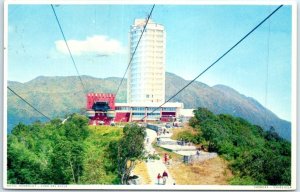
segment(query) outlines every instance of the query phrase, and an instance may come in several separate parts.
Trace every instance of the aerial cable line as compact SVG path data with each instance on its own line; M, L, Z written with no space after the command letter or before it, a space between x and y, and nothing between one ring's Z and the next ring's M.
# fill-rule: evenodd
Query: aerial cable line
M62 35L68 51L71 58L73 64L76 70L77 74L77 75L79 78L84 92L87 93L87 91L84 85L81 77L77 67L74 59L70 49L64 33L63 31L60 23L55 10L52 4L51 3L51 7L52 9L57 22Z
M11 92L22 100L28 105L36 111L46 118L50 121L51 121L51 119L39 110L36 108L22 97L13 90L8 86L7 87Z
M206 72L217 63L230 52L236 47L243 41L258 28L267 20L283 6L284 5L280 5L271 13L257 25L249 32L236 43L229 49L223 54L215 61L203 71L186 85L182 88L176 93L172 96L166 101L158 107L157 107L152 111L151 112L146 114L141 120L145 119L148 115L149 114L151 114L156 111L165 104L175 97L181 92L195 81L202 75Z
M119 85L115 94L115 96L117 95L121 85L122 85L123 82L126 74L130 66L134 56L141 40L143 35L145 31L150 18L154 9L155 5L155 3L152 7L152 8L147 18L146 23L143 29L140 37L135 48L133 53L131 55L130 60L128 64L124 74Z
M263 126L267 127L267 122L268 120L267 115L267 111L266 107L267 109L268 98L269 82L269 66L270 56L269 58L270 54L270 32L271 22L269 19L268 24L267 44L267 48L266 65L266 74L265 91L265 115L264 113L265 117L264 121L265 125Z

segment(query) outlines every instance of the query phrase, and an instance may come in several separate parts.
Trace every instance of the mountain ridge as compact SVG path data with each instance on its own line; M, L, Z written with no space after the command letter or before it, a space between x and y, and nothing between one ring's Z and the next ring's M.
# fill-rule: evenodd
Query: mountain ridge
M259 125L266 130L273 126L278 133L284 138L290 140L291 127L291 123L281 119L271 111L267 109L256 100L254 98L248 97L240 93L236 90L228 86L219 84L211 87L199 81L196 81L170 101L175 102L183 102L186 108L192 108L205 107L217 114L223 113L246 119L251 123ZM84 111L85 103L86 98L81 84L79 80L78 76L39 76L29 81L24 83L13 81L8 81L8 85L14 90L43 112L46 111L50 117L62 117L67 113ZM9 92L8 93L8 109L9 119L8 123L9 132L12 128L12 121L31 119L32 120L42 118ZM88 92L97 92L114 93L122 78L114 77L99 78L83 75L81 78ZM166 72L166 99L168 99L189 82L177 75L172 73ZM125 78L117 98L117 102L126 102L126 91L127 81ZM26 123L31 122L26 120Z

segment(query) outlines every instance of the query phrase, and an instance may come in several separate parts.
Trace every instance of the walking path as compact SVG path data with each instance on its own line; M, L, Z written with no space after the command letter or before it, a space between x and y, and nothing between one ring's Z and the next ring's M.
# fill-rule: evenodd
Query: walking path
M166 149L172 150L173 152L183 156L193 156L193 159L198 161L202 161L213 158L217 156L217 153L213 153L209 152L199 151L199 155L197 155L197 148L193 145L186 145L188 144L183 145L179 144L178 141L170 139L170 138L172 135L172 133L168 133L170 134L161 134L160 137L159 146Z
M169 149L178 154L184 156L189 156L194 160L199 161L203 161L209 159L217 157L217 153L213 153L201 151L200 151L198 156L197 154L197 150L195 146L191 145L181 145L176 141L169 138L172 136L172 133L165 133L167 134L162 134L158 136L160 141L158 142L160 147L167 149ZM172 185L176 183L167 168L163 161L163 160L162 156L160 160L148 160L146 163L148 171L149 176L151 180L151 184L158 184L157 177L158 173L162 174L165 170L168 174L167 185ZM157 139L157 135L156 131L146 128L147 135L145 143L145 148L149 155L150 154L158 154L152 146L152 142Z
M159 160L148 160L148 162L146 162L147 167L149 176L150 176L151 182L151 184L158 184L157 177L158 173L162 174L165 170L168 174L168 178L166 184L167 185L173 185L175 182L167 168L165 164L163 163L162 158ZM151 144L156 138L157 136L156 132L150 129L146 129L147 133L147 138L148 136L149 140L150 141L146 142L146 152L147 150L149 154L153 154L155 151ZM161 178L161 182L162 184L162 180Z

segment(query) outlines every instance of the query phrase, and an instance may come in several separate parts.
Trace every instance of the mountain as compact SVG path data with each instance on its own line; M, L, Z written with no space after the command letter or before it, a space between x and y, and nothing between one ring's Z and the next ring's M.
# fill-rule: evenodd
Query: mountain
M17 93L50 118L57 117L61 118L62 117L73 112L82 112L85 108L86 97L81 84L77 76L61 77L48 77L40 76L30 81L22 84L23 83L9 81L8 86L12 88ZM42 116L31 108L16 96L8 90L8 132L19 122L29 123L37 120L44 121L47 119ZM82 80L88 92L115 92L119 83L121 78L109 77L111 78L100 79L87 76L81 76ZM118 97L120 102L126 101L126 86L122 86L119 91ZM124 81L122 85L126 85L126 81Z
M193 108L204 107L217 114L229 114L246 119L250 122L261 126L268 130L272 125L278 133L284 138L290 140L291 132L291 123L287 121L282 120L269 110L265 108L258 102L254 99L243 95L239 93L235 90L225 85L217 85L212 87L200 82L196 81L188 87L174 98L172 102L183 102L186 108ZM51 118L56 117L62 117L72 112L84 112L86 99L82 86L77 76L61 77L50 77L40 76L26 83L21 83L9 80L8 85L15 91L43 113ZM13 126L19 122L29 123L38 120L44 121L46 119L32 109L8 90L8 132L10 132ZM121 79L117 77L101 78L96 78L88 76L82 76L81 78L88 92L92 92L115 93ZM174 74L166 72L166 100L181 88L189 82ZM126 102L126 88L127 82L125 79L117 96L117 102Z
M188 87L182 92L175 97L172 101L184 102L184 108L193 108L204 107L208 109L216 114L230 114L234 116L243 118L254 124L259 125L265 129L265 130L269 130L272 125L279 135L284 138L290 140L291 136L291 123L287 121L283 120L279 118L271 111L267 109L254 99L241 94L235 90L227 86L223 85L217 85L212 87L200 82L196 81ZM190 81L185 80L178 76L170 73L166 73L166 99L173 95L182 87Z

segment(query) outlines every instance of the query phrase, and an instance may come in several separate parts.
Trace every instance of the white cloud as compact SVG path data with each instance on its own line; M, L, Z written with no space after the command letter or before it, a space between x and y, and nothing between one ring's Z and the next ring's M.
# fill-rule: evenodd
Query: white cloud
M75 55L96 54L96 55L107 56L124 52L124 48L122 46L120 42L114 39L111 39L106 36L94 35L96 36L88 37L84 40L80 41L81 40L68 40L67 42L71 51L72 54ZM59 40L55 42L56 48L59 52L66 54L69 54L65 43L64 40Z

